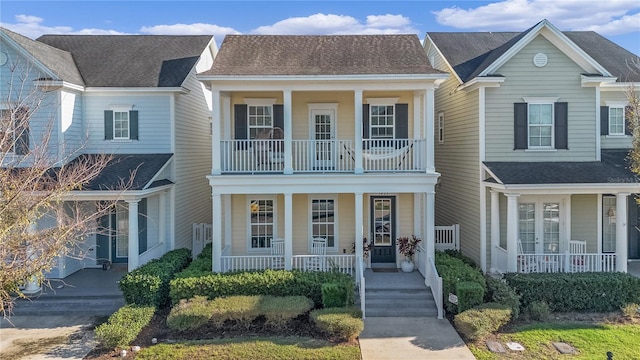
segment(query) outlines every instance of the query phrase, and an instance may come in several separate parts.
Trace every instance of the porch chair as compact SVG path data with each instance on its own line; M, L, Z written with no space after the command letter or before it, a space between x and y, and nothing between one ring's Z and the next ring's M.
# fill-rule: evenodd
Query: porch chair
M312 240L311 253L312 257L308 258L306 263L305 270L316 271L326 271L326 258L324 257L326 254L326 239L322 238L313 238Z
M272 258L271 269L284 269L284 239L280 238L271 239L271 252Z
M522 244L520 239L518 239L518 252L517 261L518 267L520 272L527 273L534 273L538 272L538 264L535 258L532 259L531 257L524 253Z
M578 240L569 240L569 253L572 258L571 265L571 272L586 272L586 256L583 255L586 254L586 241Z

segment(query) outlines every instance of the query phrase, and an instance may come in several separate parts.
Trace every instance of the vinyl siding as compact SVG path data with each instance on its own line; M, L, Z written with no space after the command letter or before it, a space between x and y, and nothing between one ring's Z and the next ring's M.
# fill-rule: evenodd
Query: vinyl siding
M599 195L593 194L586 195L571 195L571 240L582 240L587 242L587 252L596 254L598 246L597 242L598 240L597 225L600 220L598 219L597 204L597 199Z
M82 147L85 142L85 136L83 132L82 116L83 110L83 99L82 95L66 91L60 91L61 105L61 116L59 125L62 143L61 152L64 158L75 158L78 150Z
M601 149L613 149L632 148L632 136L611 136L601 135ZM627 101L627 97L625 92L619 91L601 91L601 99L600 106L606 106L608 101ZM598 134L600 134L600 129L598 129Z
M427 55L431 62L431 59L433 59L432 66L434 68L443 71L449 72L450 70L444 59L442 57L437 50L433 44L432 46L429 41L425 39L427 43L426 49L427 51Z
M478 91L467 92L455 90L459 84L455 77L450 77L435 92L435 114L436 120L439 112L444 112L445 131L443 144L435 143L435 161L436 171L441 174L440 184L436 186L436 208L435 221L436 225L443 225L460 224L461 238L461 251L479 263L480 249L480 221L479 146L478 123L479 119L478 98Z
M595 161L596 157L595 135L599 129L596 125L595 89L581 86L581 74L585 71L542 36L540 35L494 73L505 76L506 81L497 88L487 88L486 93L486 161ZM523 97L559 97L558 102L568 102L568 150L538 152L521 150L514 150L513 103L524 102ZM545 53L548 58L548 64L541 68L534 66L532 59L536 53Z
M174 156L175 176L175 248L191 247L192 223L210 223L212 216L211 188L206 176L211 172L211 147L210 124L211 110L207 105L207 98L211 98L211 92L205 89L203 84L196 80L193 68L183 86L191 91L187 94L175 96L175 152ZM142 128L139 134L143 135Z
M170 140L171 133L170 122L170 95L165 94L157 95L139 95L133 94L128 96L92 95L85 95L85 107L84 111L85 121L85 127L88 137L88 141L85 152L90 153L119 153L123 154L160 153L171 153ZM139 140L104 140L104 111L109 109L114 105L133 106L132 110L139 110ZM189 94L181 96L189 97L193 95Z

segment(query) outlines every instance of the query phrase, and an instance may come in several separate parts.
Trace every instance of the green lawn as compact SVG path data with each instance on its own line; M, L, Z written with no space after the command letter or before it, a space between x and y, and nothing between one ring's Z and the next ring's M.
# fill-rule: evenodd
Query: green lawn
M592 359L605 360L607 351L613 351L613 359L640 359L640 324L627 324L623 325L613 324L556 323L538 323L519 326L506 333L500 333L498 339L503 345L507 342L514 341L521 343L527 349L522 353L509 352L505 355L492 354L486 347L484 342L470 345L471 352L480 360L499 359ZM562 355L553 347L552 342L566 342L578 350L579 355Z
M270 337L266 338L234 338L217 340L184 342L173 344L162 344L143 349L135 359L147 359L151 360L176 359L194 360L199 359L252 359L256 360L281 359L312 360L322 359L341 360L357 360L361 358L360 350L358 344L340 345L335 345L326 341L309 338L291 337Z

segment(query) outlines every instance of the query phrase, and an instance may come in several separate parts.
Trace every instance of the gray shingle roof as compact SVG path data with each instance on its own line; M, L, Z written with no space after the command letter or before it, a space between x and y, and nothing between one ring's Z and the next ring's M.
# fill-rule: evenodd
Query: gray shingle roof
M130 188L127 190L142 190L162 168L172 156L172 154L116 154L99 175L86 185L83 190L112 190L119 189L123 183L129 181L134 170L136 172ZM84 154L79 156L70 162L71 166L74 162L85 161L92 154ZM166 179L161 179L154 182L151 187L163 185L172 183Z
M530 28L521 33L517 32L431 32L427 33L463 82L473 79L495 61L532 29ZM614 75L618 77L618 81L628 81L635 82L640 81L640 70L633 71L628 66L629 61L639 57L592 31L568 31L563 33L590 56Z
M73 56L74 60L88 87L179 87L195 64L202 53L211 40L213 36L179 36L157 35L44 35L36 40L40 42L70 52Z
M638 178L630 171L627 161L628 149L608 149L602 151L601 162L594 162L484 162L485 166L505 185L526 184L538 185L543 184L569 184L592 183L596 184L613 183L626 184L640 182Z
M45 66L59 77L52 80L63 80L78 85L83 85L84 83L82 76L76 66L71 53L28 38L5 28L0 29L3 32Z
M428 58L416 35L245 35L226 35L211 69L203 73L203 75L234 75L238 76L261 75L351 75L374 74L443 74L443 72L433 69L429 64Z

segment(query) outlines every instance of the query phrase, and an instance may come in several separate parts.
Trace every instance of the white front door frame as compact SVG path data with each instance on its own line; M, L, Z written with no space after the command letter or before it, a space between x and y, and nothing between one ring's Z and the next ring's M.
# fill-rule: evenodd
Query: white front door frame
M571 238L570 227L570 199L568 195L548 196L537 196L521 195L518 200L518 208L525 203L534 203L535 219L535 253L545 253L549 252L556 253L561 253L568 249L568 242ZM545 248L544 239L544 204L557 203L559 206L559 239L558 248L553 251L549 248ZM518 234L520 234L519 224L520 218L518 215Z
M335 140L337 119L337 103L308 103L309 113L309 138L312 142L313 146L310 152L311 159L314 166L319 166L324 168L334 166L336 159L336 152L333 145L333 140ZM318 115L329 115L329 130L328 139L326 134L319 139L317 138L316 123ZM318 151L322 152L326 152L326 154L322 156L322 159L318 159Z

